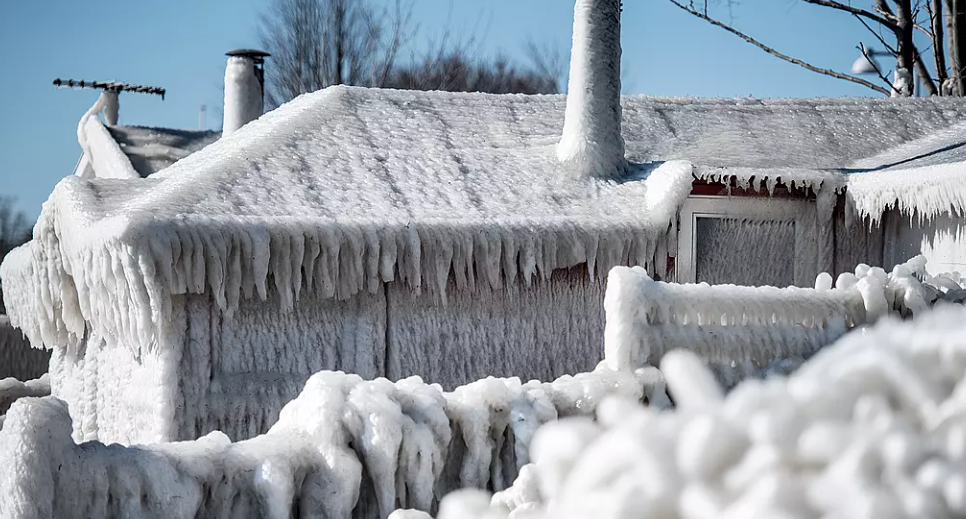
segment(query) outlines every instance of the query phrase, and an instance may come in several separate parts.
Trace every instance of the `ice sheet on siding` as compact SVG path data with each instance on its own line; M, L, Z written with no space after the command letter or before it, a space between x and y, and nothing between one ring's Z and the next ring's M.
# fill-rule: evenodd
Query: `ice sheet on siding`
M22 331L13 327L6 315L0 315L0 379L11 377L21 380L29 380L38 378L47 372L50 355L49 351L31 347L29 340L24 336Z
M388 340L388 377L392 379L413 375L436 381L447 389L488 376L514 376L526 380L548 380L569 373L587 372L603 359L603 281L588 278L584 270L577 267L569 270L557 270L549 280L538 280L528 287L515 283L499 290L484 287L461 291L450 289L445 307L430 295L413 296L403 285L391 284L389 290Z

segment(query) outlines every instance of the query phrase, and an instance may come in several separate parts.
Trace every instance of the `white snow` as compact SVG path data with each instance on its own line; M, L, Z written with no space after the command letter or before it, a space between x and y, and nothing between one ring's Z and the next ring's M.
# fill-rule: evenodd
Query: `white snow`
M575 6L573 40L565 123L561 140L557 148L557 155L573 175L601 178L617 178L622 176L627 168L622 130L621 84L621 0L577 0Z
M262 88L255 74L255 63L250 57L238 56L230 56L227 61L225 76L223 135L228 135L261 116L263 112Z
M485 379L447 393L414 377L394 383L384 379L369 381L339 372L322 372L312 377L299 397L286 405L277 424L265 435L235 444L216 431L197 441L126 448L91 442L77 445L71 438L71 421L63 402L54 398L20 400L11 408L0 436L0 491L7 499L0 500L0 515L7 517L194 517L199 516L288 518L296 501L302 510L318 511L328 517L386 518L395 508L432 510L441 494L466 486L497 490L507 487L527 460L528 444L534 430L543 423L561 417L592 415L600 401L610 394L667 407L661 375L653 368L630 372L612 372L601 366L596 372L564 377L552 383L530 382L522 385L518 379Z
M867 330L851 334L822 351L789 378L744 382L722 400L707 397L685 398L701 404L680 406L673 412L652 411L620 400L606 401L597 409L598 423L585 420L552 423L538 430L532 446L534 462L508 491L492 497L493 508L479 506L479 495L455 494L442 500L439 519L512 517L543 518L705 518L748 519L755 517L942 518L966 515L966 441L963 373L966 368L966 309L948 306L904 324L888 319ZM681 350L667 356L665 362L686 364L689 369L663 369L673 399L702 394L710 378L693 353Z

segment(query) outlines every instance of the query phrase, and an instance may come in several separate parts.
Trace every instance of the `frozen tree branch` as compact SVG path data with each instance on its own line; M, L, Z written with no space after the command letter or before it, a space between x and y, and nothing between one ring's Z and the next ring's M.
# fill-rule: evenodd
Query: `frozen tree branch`
M749 43L778 58L818 73L859 84L885 95L890 95L890 91L861 78L818 67L779 52L730 26L716 20L675 0L667 0L681 9L713 25L723 29L739 37ZM804 0L810 3L824 2L827 0ZM852 9L858 11L863 11L859 9ZM838 2L828 2L834 4Z

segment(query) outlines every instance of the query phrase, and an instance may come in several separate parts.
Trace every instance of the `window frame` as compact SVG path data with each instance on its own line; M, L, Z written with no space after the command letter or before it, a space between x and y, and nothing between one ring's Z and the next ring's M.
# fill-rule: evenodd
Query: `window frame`
M677 283L696 283L696 227L698 218L716 218L781 221L793 221L795 225L795 247L794 256L797 262L803 252L804 243L809 227L807 218L815 218L815 204L813 200L797 198L780 198L737 196L690 195L686 200L679 213L678 238L678 257L676 258L675 279ZM794 280L798 283L800 275L796 266Z

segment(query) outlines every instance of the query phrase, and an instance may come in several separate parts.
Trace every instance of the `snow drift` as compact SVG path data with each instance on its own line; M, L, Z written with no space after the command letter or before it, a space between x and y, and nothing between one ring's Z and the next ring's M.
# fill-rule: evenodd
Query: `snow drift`
M285 406L277 424L265 435L235 444L216 431L196 441L125 448L92 442L76 445L71 438L71 421L64 403L54 397L21 399L12 406L0 435L0 496L0 516L28 518L39 517L270 517L386 518L397 507L434 511L438 497L458 487L472 487L499 490L506 488L528 460L528 445L537 426L558 418L592 415L601 399L612 394L658 406L669 405L660 373L654 368L617 373L602 366L595 371L546 383L522 383L517 379L484 379L448 393L415 377L393 383L384 379L369 381L339 372L320 372L310 379L300 396Z

